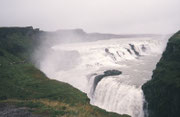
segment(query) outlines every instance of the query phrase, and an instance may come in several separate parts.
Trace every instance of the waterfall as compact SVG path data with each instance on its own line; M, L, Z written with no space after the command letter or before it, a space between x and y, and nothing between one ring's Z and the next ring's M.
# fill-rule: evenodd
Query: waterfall
M122 114L126 113L127 114L131 115L133 117L143 117L143 104L144 100L141 88L134 85L129 85L122 82L118 81L118 78L106 78L108 79L103 79L98 85L94 95L91 101L92 104L106 109L106 110L116 112Z
M86 93L90 99L90 103L111 112L116 112L120 114L127 114L133 117L144 117L143 106L144 101L143 93L141 87L144 83L151 79L152 72L160 58L166 44L167 40L162 37L154 38L150 37L148 38L134 38L102 40L97 41L93 42L82 42L67 44L58 44L51 47L48 52L45 53L40 63L40 69L49 77L61 81L66 82ZM105 71L114 69L122 72L122 74L116 75L112 75L104 76L103 75ZM100 75L102 76L99 81L95 83L96 78Z

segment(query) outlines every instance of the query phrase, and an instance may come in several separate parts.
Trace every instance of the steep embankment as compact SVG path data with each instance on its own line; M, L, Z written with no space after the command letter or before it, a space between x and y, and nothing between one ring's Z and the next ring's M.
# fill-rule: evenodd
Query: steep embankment
M149 117L176 117L180 116L180 31L171 37L168 43L165 51L162 56L162 57L157 65L155 70L153 72L152 80L151 80L145 84L144 84L142 88L144 92L145 98L148 103L148 109Z
M41 116L65 116L70 117L74 116L81 117L129 117L125 115L119 115L114 113L110 113L96 107L90 105L89 100L85 94L65 83L59 82L55 80L51 80L46 77L43 73L34 67L30 61L30 56L38 42L39 36L43 33L37 29L35 30L31 27L24 28L0 28L0 116L7 116L11 115L22 116L35 116L30 114L29 111L35 114L39 114ZM21 108L25 106L27 108Z

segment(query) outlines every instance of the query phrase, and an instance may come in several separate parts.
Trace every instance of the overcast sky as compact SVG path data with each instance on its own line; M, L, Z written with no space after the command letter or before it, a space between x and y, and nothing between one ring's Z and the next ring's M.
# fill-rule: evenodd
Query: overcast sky
M121 33L170 33L175 32L180 29L180 0L0 0L0 26L29 26L38 27L43 30L54 31L52 30L63 29L82 28L88 32L98 32Z

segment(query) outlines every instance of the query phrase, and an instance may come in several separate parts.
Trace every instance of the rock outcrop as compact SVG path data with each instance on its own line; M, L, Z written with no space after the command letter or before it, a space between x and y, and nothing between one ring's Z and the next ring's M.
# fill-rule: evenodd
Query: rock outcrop
M162 56L162 57L157 65L155 70L153 72L152 80L151 80L144 84L142 88L145 96L145 98L148 104L148 109L147 107L149 117L176 117L180 116L180 31L170 38L165 51Z
M122 72L118 70L108 70L104 72L105 73L101 75L97 75L94 80L93 89L93 93L95 91L96 87L101 80L106 77L110 76L114 76L122 74Z

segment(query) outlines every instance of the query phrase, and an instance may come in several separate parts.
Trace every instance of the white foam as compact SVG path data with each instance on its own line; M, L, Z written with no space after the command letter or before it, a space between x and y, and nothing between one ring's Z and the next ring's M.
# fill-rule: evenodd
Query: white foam
M95 105L110 111L116 112L122 114L128 114L134 117L143 117L143 104L144 100L143 95L141 88L142 84L151 78L152 71L155 67L165 46L166 40L160 39L144 38L136 39L130 38L132 39L118 39L104 40L93 42L88 42L67 44L55 45L51 48L50 53L45 56L42 60L40 64L40 69L50 78L69 83L70 84L84 92L87 93L91 101L91 104ZM123 72L123 74L119 76L114 77L110 77L102 79L98 84L94 93L92 93L92 89L94 81L95 76L101 74L105 71L110 69L117 69ZM132 48L129 44L134 46L135 52ZM138 56L136 52L140 53Z

